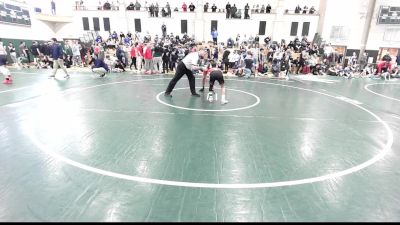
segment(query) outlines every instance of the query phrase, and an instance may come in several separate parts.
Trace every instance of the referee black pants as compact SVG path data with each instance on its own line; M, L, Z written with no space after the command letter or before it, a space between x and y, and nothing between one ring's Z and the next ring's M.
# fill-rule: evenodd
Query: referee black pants
M170 82L165 92L166 94L170 94L174 88L176 84L182 77L185 73L189 81L190 89L190 90L192 94L196 94L195 85L195 78L191 70L187 69L184 63L183 62L179 62L177 67L175 75L171 81Z

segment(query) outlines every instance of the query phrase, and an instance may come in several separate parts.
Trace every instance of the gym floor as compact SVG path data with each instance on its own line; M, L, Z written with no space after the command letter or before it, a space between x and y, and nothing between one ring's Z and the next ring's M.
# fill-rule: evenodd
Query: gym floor
M400 144L397 140L400 134L400 80L346 79L340 77L293 75L289 81L261 77L247 79L232 77L226 78L228 104L220 105L220 90L217 83L218 102L207 102L207 88L200 98L191 96L185 75L178 83L170 99L162 96L172 75L144 75L129 73L111 74L101 79L88 72L72 72L69 80L62 79L63 72L58 70L59 79L48 79L51 70L33 70L14 70L14 85L0 85L0 221L64 222L69 221L195 222L306 221L400 221ZM201 80L198 76L195 88L200 89Z

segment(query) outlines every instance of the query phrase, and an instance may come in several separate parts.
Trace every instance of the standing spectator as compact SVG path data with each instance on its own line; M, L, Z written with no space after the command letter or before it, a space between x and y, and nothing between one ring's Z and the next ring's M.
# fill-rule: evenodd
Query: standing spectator
M54 78L58 69L58 67L61 67L65 74L64 78L68 79L70 76L64 66L63 55L61 44L58 43L56 38L52 38L51 40L52 50L53 66L53 70L52 75L49 76L49 78Z
M130 70L132 70L132 65L134 65L136 71L137 69L137 54L138 56L137 51L138 53L137 47L137 43L133 46L132 46L130 54L131 55L131 59Z
M213 29L211 33L213 40L214 45L217 45L218 44L217 40L218 36L218 32L215 27L214 29L213 27Z
M249 14L249 10L250 8L248 2L245 6L245 12L244 19L249 19L250 18Z
M229 2L228 2L226 6L226 18L229 19L231 15L231 6Z
M265 7L263 3L260 10L260 13L265 13Z
M23 57L27 59L28 61L29 64L31 62L30 57L29 51L27 47L25 42L23 41L21 41L20 44L19 48L20 52L20 57Z
M212 8L211 6L212 12L216 12L217 8L215 4L214 2Z
M171 17L171 8L168 2L167 3L166 7L167 9L167 16L170 17Z
M119 37L120 35L120 43L122 43L125 37L125 35L121 30Z
M138 1L139 0L136 0L135 6L135 10L140 11L141 5Z
M158 17L159 11L159 6L157 2L154 8L155 16Z
M209 5L208 1L204 6L204 12L208 12Z
M194 12L195 8L194 4L192 2L189 6L190 12Z
M400 51L398 51L398 53L396 57L396 62L399 69L400 69Z
M182 6L183 12L187 12L187 6L185 2L184 2Z
M301 9L301 8L298 4L295 9L295 13L298 14L300 13Z
M164 48L163 51L162 60L163 64L162 66L163 70L162 73L168 73L169 71L170 56L171 52L166 48Z
M51 3L52 16L53 15L57 14L56 13L56 6L54 0L52 0Z
M153 3L152 3L149 8L150 16L150 17L154 17L154 8L155 8Z
M17 68L20 68L17 59L15 46L13 46L13 43L9 42L9 45L7 46L9 54L10 54L10 59L11 57L12 64L17 66Z
M363 70L367 64L367 61L368 55L365 51L359 58L360 70Z
M163 36L164 39L166 37L167 33L167 28L164 22L163 23L161 27Z
M31 51L33 56L33 60L36 65L39 60L39 57L41 53L39 49L39 45L37 41L33 41L33 43L31 47Z
M236 16L237 8L235 4L234 4L231 9L231 18L236 18Z
M153 56L152 53L152 48L150 43L147 43L143 49L143 52L145 64L145 74L151 74L153 66L152 63Z
M0 40L0 73L2 73L5 78L6 79L2 82L5 84L11 84L13 81L10 71L6 68L7 64L7 52L5 48L1 39Z
M78 42L79 41L74 41L73 45L72 46L73 61L73 65L76 66L77 66L81 67L82 65L81 55L80 51L82 47L81 46Z

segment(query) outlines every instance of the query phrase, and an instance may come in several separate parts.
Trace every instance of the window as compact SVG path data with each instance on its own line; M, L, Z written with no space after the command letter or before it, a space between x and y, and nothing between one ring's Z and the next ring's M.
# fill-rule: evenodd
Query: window
M302 32L302 36L308 36L309 34L309 32L310 22L304 22L303 25Z
M96 31L100 31L99 18L98 17L94 17L93 20L94 30Z
M110 26L110 19L108 18L103 18L104 30L107 31L111 31Z
M84 31L88 31L89 29L89 22L88 17L83 17L82 19L83 23L83 27Z
M297 36L298 24L298 22L292 22L291 27L290 36Z

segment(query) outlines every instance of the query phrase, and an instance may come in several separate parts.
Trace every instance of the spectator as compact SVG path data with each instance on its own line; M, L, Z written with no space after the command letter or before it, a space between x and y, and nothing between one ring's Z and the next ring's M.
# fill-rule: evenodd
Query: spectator
M129 10L134 10L135 8L134 4L132 3L134 2L131 2L126 9Z
M156 17L158 17L159 11L159 6L157 2L154 8L155 16Z
M168 1L166 5L167 11L167 17L171 17L171 8L169 4L169 3Z
M212 32L211 33L213 39L214 45L217 45L219 43L217 41L218 33L216 29L217 28L213 28Z
M208 12L209 5L208 1L204 6L204 12Z
M266 8L266 13L271 13L271 7L269 3Z
M264 3L261 7L260 12L261 13L265 13L265 8Z
M231 6L229 2L228 2L226 6L226 18L229 19L231 15L231 11L230 13L231 9Z
M54 0L52 0L51 3L52 16L53 15L57 14L56 13L56 6Z
M111 6L109 2L108 1L108 0L104 3L103 8L105 10L111 10Z
M164 21L161 27L163 36L164 39L166 37L167 33L167 29L165 24Z
M308 10L308 7L306 6L304 6L303 10L303 14L306 14Z
M103 9L103 5L100 0L99 3L98 10L102 10Z
M161 16L163 17L167 17L167 13L165 9L164 10L164 6L161 11Z
M195 9L195 7L193 3L192 2L189 6L190 12L193 12Z
M298 14L300 13L301 9L301 8L298 4L295 9L295 13Z
M217 8L214 2L213 5L211 9L212 9L212 12L216 12Z
M249 11L250 7L248 3L245 5L245 12L244 19L249 19L250 18L249 15Z
M309 14L314 14L315 13L315 9L313 5L309 10Z
M139 0L136 0L135 6L135 10L140 11L141 5L138 1Z
M234 4L231 9L231 18L236 18L236 16L237 8L235 4Z
M182 6L183 12L187 12L187 6L185 2L184 2Z

